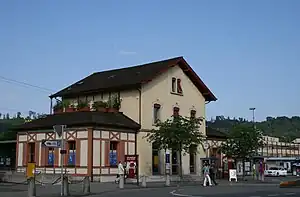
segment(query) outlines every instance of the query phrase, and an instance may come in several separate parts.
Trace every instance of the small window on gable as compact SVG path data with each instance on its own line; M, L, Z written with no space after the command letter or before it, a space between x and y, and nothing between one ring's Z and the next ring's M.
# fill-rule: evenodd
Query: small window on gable
M181 79L173 77L172 80L172 89L171 93L175 94L174 93L178 95L182 95L183 93L182 85L181 83Z
M176 92L176 78L173 77L172 80L172 92Z
M183 93L181 85L181 79L177 79L177 93L182 94Z
M161 108L160 104L154 104L153 109L153 114L154 112L153 117L154 124L158 123L158 122L160 119L160 108Z
M179 110L181 110L177 107L174 107L173 110L173 115L174 117L178 117L179 115Z
M195 110L191 110L190 113L190 118L196 118L196 111Z

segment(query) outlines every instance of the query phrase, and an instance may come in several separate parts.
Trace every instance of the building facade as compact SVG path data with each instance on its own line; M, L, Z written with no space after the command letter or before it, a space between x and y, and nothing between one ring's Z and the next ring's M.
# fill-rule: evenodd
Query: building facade
M15 129L19 131L17 136L17 171L25 172L28 163L35 163L36 170L48 174L59 174L61 170L61 158L67 173L76 176L89 176L93 180L102 181L103 177L114 176L117 172L118 161L124 161L125 155L134 155L136 152L135 148L136 140L136 135L140 128L138 124L121 113L114 114L110 114L103 112L74 112L72 113L67 113L51 115L45 118L32 121ZM63 138L52 130L53 125L68 125L63 135L65 141L64 148L66 152L62 158L60 155L61 148L49 147L42 146L45 141L61 140ZM111 125L107 120L118 122L120 125Z
M175 58L137 66L95 73L50 96L51 100L60 98L64 104L64 111L68 111L67 109L85 105L92 110L95 104L107 105L112 106L129 118L142 126L136 136L136 153L139 157L138 166L140 175L165 174L165 155L164 151L160 151L153 145L148 142L145 136L151 129L155 128L155 122L158 120L164 121L174 115L191 116L200 117L205 119L205 106L208 102L217 100L216 98L199 77L182 57ZM190 166L194 166L194 173L200 172L200 158L205 156L203 146L199 144L197 153L191 153L195 158L190 161L190 155L181 153L183 162L183 173L187 174L191 173ZM178 173L179 167L179 153L171 152L172 175ZM205 135L205 120L199 131ZM54 108L54 113L57 112L58 104L53 107L51 102L51 109Z

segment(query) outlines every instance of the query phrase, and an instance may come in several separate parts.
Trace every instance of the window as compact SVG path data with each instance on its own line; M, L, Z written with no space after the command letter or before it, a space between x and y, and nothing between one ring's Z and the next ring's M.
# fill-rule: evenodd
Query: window
M173 115L174 117L178 117L179 115L179 108L178 107L174 107L173 110Z
M177 93L182 94L181 80L182 79L177 79Z
M153 109L153 111L154 115L153 113L154 124L158 122L160 119L160 108L161 108L160 104L154 104Z
M35 143L28 143L28 162L30 163L34 163L35 161Z
M110 144L109 158L109 162L110 166L115 167L118 165L117 156L118 142L116 141L111 141Z
M54 166L54 148L48 148L48 161L47 165L50 166Z
M181 83L181 79L173 77L172 80L172 93L173 93L177 94L182 95L183 92Z
M68 166L75 166L76 154L76 142L74 141L68 141Z
M190 118L194 119L195 117L196 119L196 111L195 110L191 110L190 113Z
M176 92L176 78L173 77L172 80L172 92Z

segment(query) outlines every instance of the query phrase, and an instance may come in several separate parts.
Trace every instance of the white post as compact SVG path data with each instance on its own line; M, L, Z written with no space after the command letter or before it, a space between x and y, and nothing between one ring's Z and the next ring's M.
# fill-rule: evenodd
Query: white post
M119 188L122 189L124 188L124 174L120 174L120 175L119 179L120 177L119 182Z
M167 150L166 149L165 158L166 156L165 161L166 165L165 163L165 167L166 171L165 169L166 175L166 186L170 186L170 152L171 151Z
M146 177L147 176L143 175L142 180L142 187L146 187Z

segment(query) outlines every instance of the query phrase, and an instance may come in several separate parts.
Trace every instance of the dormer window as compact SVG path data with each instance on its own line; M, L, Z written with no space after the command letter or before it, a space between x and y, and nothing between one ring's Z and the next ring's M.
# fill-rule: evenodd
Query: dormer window
M173 77L172 80L172 89L171 93L182 95L183 93L181 82L181 79Z

